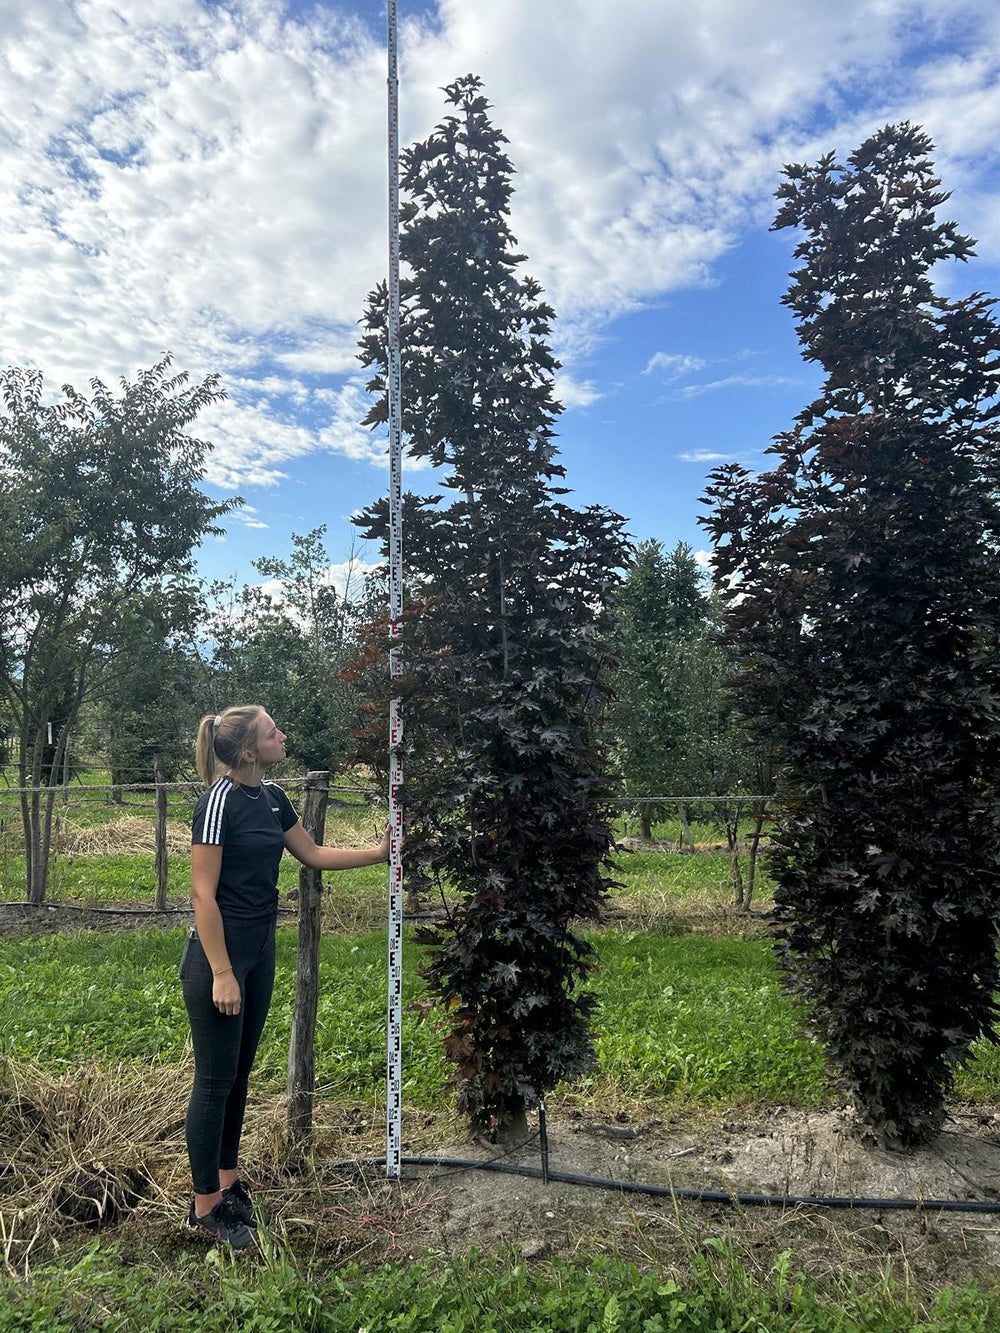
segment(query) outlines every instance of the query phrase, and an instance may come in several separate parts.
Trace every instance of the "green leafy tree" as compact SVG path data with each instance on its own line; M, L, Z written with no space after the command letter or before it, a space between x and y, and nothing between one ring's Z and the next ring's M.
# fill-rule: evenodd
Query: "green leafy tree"
M698 795L719 800L674 805L689 849L695 850L688 819L692 811L716 823L728 842L734 907L749 911L755 886L758 850L768 813L767 795L771 788L770 745L748 736L728 687L732 671L732 651L719 641L720 609L717 595L706 595L703 576L688 545L680 542L669 556L656 541L638 546L620 599L615 635L621 665L612 720L626 785L634 794ZM641 836L651 838L653 816L662 817L666 807L640 805Z
M122 785L151 781L156 760L165 779L174 780L191 769L191 738L206 707L210 668L199 650L198 637L202 622L203 588L188 576L161 581L142 599L134 599L123 612L115 642L104 656L97 682L95 717L98 727L97 741L104 752L118 799Z
M405 786L408 888L438 886L455 894L445 923L427 932L433 948L424 972L443 1006L459 1107L480 1129L514 1135L523 1129L525 1107L560 1081L587 1068L593 1057L588 1021L595 1000L578 985L593 967L593 950L570 923L598 917L610 880L607 757L594 729L609 696L603 642L625 552L620 517L598 507L576 510L564 502L552 429L560 408L553 395L554 360L548 342L552 313L534 279L524 276L508 221L512 168L477 76L468 75L444 90L453 113L402 157L402 256L408 275L402 287L403 422L411 453L439 466L456 501L407 496L404 521L406 576L410 597L405 636ZM365 681L376 722L360 740L365 759L384 772L387 681L383 633L377 633L355 671ZM371 426L387 417L385 287L371 295L360 359L373 370ZM384 500L363 515L365 532L386 542L388 518Z
M626 788L637 796L680 795L707 790L700 775L692 775L686 739L687 713L685 694L686 659L691 642L701 634L707 622L707 604L703 594L703 579L690 547L681 541L668 556L658 541L644 541L636 547L620 596L614 634L620 666L611 720ZM662 816L663 807L640 805L641 836L651 838L653 817Z
M342 770L357 715L353 693L341 673L346 659L354 653L354 589L349 585L342 594L329 579L331 563L324 541L324 525L304 535L292 534L292 555L287 559L269 557L254 561L254 569L270 584L216 590L217 596L228 591L228 601L213 619L216 707L235 701L263 702L288 735L288 755L291 762L305 769Z
M734 665L732 649L720 642L718 601L715 596L707 600L708 617L698 630L670 650L664 662L677 700L679 742L673 766L674 780L688 792L719 799L707 803L703 810L725 836L729 855L734 908L745 912L750 909L756 883L759 848L770 805L768 798L773 789L773 741L758 726L751 731L741 716L730 688Z
M903 124L882 128L841 164L832 156L786 169L775 227L802 229L786 303L795 314L803 354L826 374L821 395L772 446L776 466L757 478L731 466L713 473L715 565L727 602L728 635L737 655L737 691L747 719L780 739L779 797L784 814L773 858L784 961L857 1107L879 1138L909 1145L937 1131L954 1072L978 1036L994 1036L997 1013L997 886L1000 881L1000 657L997 652L1000 617L997 390L1000 330L982 293L951 301L935 292L930 271L939 260L968 258L973 243L936 214L946 199L929 158L930 142L918 128Z
M199 487L208 444L185 433L200 411L221 397L215 376L191 387L183 374L168 377L168 357L130 382L123 380L119 396L94 379L89 398L67 386L59 403L44 405L40 372L12 368L0 375L0 458L5 484L0 490L0 679L19 732L20 786L36 789L22 796L29 899L41 903L45 893L54 798L65 747L104 653L117 642L132 609L168 576L187 572L192 549L238 501L211 503ZM61 710L50 761L46 761L47 732L58 705Z

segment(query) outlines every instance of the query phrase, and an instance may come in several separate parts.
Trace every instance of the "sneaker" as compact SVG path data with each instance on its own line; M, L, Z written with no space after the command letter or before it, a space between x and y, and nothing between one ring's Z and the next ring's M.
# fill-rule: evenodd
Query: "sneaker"
M232 1185L223 1189L222 1194L223 1200L229 1203L234 1213L245 1226L257 1230L258 1224L254 1210L252 1197L241 1178L237 1179Z
M254 1244L256 1237L241 1220L230 1203L224 1198L219 1204L215 1205L209 1214L203 1217L197 1216L193 1202L188 1216L187 1226L222 1243L228 1244L236 1250L242 1250Z

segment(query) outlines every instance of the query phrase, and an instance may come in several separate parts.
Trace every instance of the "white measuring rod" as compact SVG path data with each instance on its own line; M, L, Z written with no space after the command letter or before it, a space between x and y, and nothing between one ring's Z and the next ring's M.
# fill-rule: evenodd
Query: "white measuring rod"
M397 9L396 0L387 0L388 58L388 196L389 254L388 300L388 420L390 465L389 512L390 635L389 664L391 680L396 683L402 673L399 642L401 631L403 586L402 551L402 477L399 260L399 183ZM387 1049L386 1078L386 1172L389 1179L400 1178L402 1147L402 977L403 871L402 848L403 816L399 797L402 778L401 747L403 724L400 698L394 696L390 702L389 729L389 805L390 847L388 881Z

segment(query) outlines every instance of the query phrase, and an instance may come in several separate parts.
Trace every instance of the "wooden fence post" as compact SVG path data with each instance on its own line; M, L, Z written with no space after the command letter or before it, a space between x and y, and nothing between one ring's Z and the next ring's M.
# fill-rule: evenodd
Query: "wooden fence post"
M71 749L69 737L67 736L63 759L62 790L62 799L61 803L65 808L69 803L69 791L71 768Z
M313 1102L315 1083L315 1034L319 987L319 969L321 872L302 866L299 872L299 901L298 946L295 1000L288 1061L287 1095L288 1099L289 1154L291 1160L298 1160L307 1155L311 1146ZM319 845L323 842L329 790L329 772L315 771L306 775L301 820L304 828Z
M160 756L156 755L154 759L155 802L156 808L155 839L155 866L156 888L154 905L156 910L164 911L167 906L168 859L167 854L167 796Z

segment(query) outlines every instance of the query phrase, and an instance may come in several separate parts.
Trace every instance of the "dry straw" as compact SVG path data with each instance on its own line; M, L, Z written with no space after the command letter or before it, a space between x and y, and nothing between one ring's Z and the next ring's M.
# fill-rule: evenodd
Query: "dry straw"
M191 1076L186 1069L125 1065L104 1069L92 1064L59 1076L8 1058L0 1062L0 1244L8 1272L26 1272L33 1251L50 1241L74 1226L97 1227L114 1221L141 1202L166 1202L179 1161L184 1157L184 1114Z
M0 1255L9 1274L26 1278L34 1266L50 1261L69 1240L129 1220L155 1231L159 1244L188 1240L183 1228L191 1196L183 1123L194 1070L189 1063L165 1066L135 1062L103 1067L95 1062L58 1075L32 1064L0 1057ZM315 1227L302 1216L314 1216L333 1200L351 1214L362 1204L356 1182L335 1178L321 1188L309 1164L290 1175L286 1101L281 1094L257 1099L244 1136L243 1165L262 1198L269 1201L273 1234L282 1238ZM348 1151L371 1156L377 1147L373 1131L359 1135L347 1112L349 1140L343 1138L344 1109L318 1098L315 1110L315 1145L319 1158L336 1161ZM371 1245L359 1221L359 1236L349 1242L338 1220L335 1244L350 1255ZM374 1126L378 1117L370 1110L363 1123Z
M152 822L135 815L124 815L112 821L89 827L68 826L58 833L55 849L60 855L80 857L106 855L153 855L155 851L155 828ZM168 821L166 827L168 852L173 855L187 854L190 850L191 835L189 825L176 821Z

